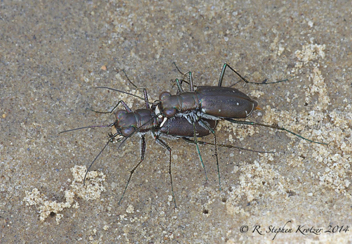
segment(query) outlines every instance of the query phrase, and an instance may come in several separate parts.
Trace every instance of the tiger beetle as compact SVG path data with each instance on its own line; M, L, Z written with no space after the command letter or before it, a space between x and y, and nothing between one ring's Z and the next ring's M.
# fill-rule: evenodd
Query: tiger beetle
M269 125L255 122L236 120L248 117L254 110L258 108L258 103L242 92L237 89L230 87L222 87L222 84L226 69L228 68L241 78L244 82L252 84L271 84L283 82L288 80L269 82L265 80L261 83L251 82L246 79L242 76L234 69L225 62L220 75L218 86L197 86L195 90L191 72L188 72L189 76L189 81L190 91L185 92L182 87L183 80L175 79L178 89L177 95L173 95L169 92L162 92L158 100L154 102L152 107L162 120L161 127L170 119L179 117L186 118L189 123L193 125L198 124L211 132L214 138L215 149L215 153L218 171L220 190L221 188L218 159L217 155L216 136L213 128L206 125L205 120L226 120L232 123L249 125L262 126L285 131L310 142L327 145L326 143L318 142L305 138L298 134L277 125ZM194 142L196 145L199 157L203 167L204 165L199 149L196 136L194 136ZM178 71L184 75L179 69L174 62Z
M178 87L178 94L172 96L170 92L165 92L161 93L158 100L154 102L152 107L159 116L164 122L168 119L175 117L185 117L191 124L197 122L201 123L203 119L214 120L226 120L238 124L255 125L262 126L285 131L310 142L320 144L327 145L327 143L313 141L277 125L270 125L247 121L238 121L234 119L247 118L253 110L258 109L258 103L242 92L237 89L230 87L222 87L222 83L226 69L228 68L240 77L244 82L252 84L273 84L288 81L286 80L282 80L274 82L266 82L266 80L260 83L248 81L229 65L225 63L220 74L218 86L197 86L196 91L194 88L191 71L189 75L190 92L184 92L181 85L183 80L175 79ZM174 63L178 71L183 74Z
M116 118L115 122L108 125L100 125L83 127L62 131L59 133L63 133L77 130L91 128L95 128L112 127L112 133L109 133L109 139L104 146L89 165L84 177L83 183L84 185L88 173L93 164L103 152L109 144L115 140L120 143L117 149L118 151L126 140L136 133L141 136L141 157L139 162L133 167L131 171L123 192L118 204L120 205L127 189L130 181L136 169L140 166L144 159L146 147L145 134L149 132L154 136L155 141L169 152L169 171L172 195L175 207L176 207L176 202L174 194L173 185L171 165L171 149L159 136L163 136L179 137L190 143L196 143L188 138L196 136L202 137L210 134L210 130L214 130L218 121L206 119L202 120L202 125L199 123L190 124L186 118L180 117L176 117L169 119L163 123L163 127L159 125L163 122L150 106L146 89L143 88L144 98L135 95L124 91L106 87L96 87L99 88L103 88L127 94L136 97L145 101L146 108L133 111L125 102L121 100L115 105L111 111L106 112L92 111L99 113L112 113L121 103L125 110L118 110L115 114ZM253 150L224 144L221 144L217 146L232 148L236 148L242 150L246 150L261 153L274 153ZM197 141L196 144L211 145L217 145L214 143ZM126 74L128 81L137 88L129 79Z

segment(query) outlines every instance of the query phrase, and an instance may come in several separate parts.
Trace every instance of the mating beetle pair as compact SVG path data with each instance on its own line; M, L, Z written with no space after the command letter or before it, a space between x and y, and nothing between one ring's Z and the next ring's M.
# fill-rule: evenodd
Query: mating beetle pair
M190 92L184 92L182 86L183 80L176 80L178 91L176 95L172 95L168 92L161 93L159 99L150 106L146 90L144 89L144 98L146 108L133 111L123 101L119 101L117 105L108 113L112 113L120 103L124 106L125 110L118 110L116 113L116 122L105 126L90 126L78 128L73 130L96 127L113 127L113 133L109 134L110 138L103 148L88 167L87 172L109 143L113 141L116 137L121 137L116 140L122 143L118 146L118 150L126 140L137 132L141 137L141 159L132 169L119 203L121 202L134 172L144 160L146 146L145 139L145 134L150 131L157 142L169 151L169 171L173 200L176 208L176 202L173 189L171 165L171 148L159 137L165 135L176 137L181 137L190 142L192 142L196 145L198 154L206 175L205 167L199 149L198 144L204 142L198 142L197 137L213 134L219 181L220 186L220 174L217 153L217 146L216 136L214 131L218 120L227 120L233 123L255 125L259 125L286 131L311 142L314 142L284 128L276 126L238 120L240 118L245 118L258 106L257 102L253 100L245 94L234 88L228 87L222 87L222 82L226 69L229 68L238 75L241 79L247 83L255 83L248 81L232 68L228 65L224 64L219 81L218 86L199 86L195 91L191 72L189 72L189 78ZM115 89L109 88L108 89L121 92L135 96L135 95ZM129 79L126 75L129 82L136 87ZM193 137L193 141L188 138ZM222 145L228 147L234 146ZM280 81L271 83L277 83L282 81ZM63 131L67 132L72 130Z

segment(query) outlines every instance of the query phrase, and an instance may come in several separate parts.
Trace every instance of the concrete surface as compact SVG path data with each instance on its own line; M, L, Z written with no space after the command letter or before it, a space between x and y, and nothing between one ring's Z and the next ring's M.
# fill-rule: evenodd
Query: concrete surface
M351 1L236 1L103 1L1 1L0 72L0 243L205 243L292 242L351 243L351 131L352 123L351 100L351 42ZM225 61L251 81L290 79L288 82L271 85L237 84L238 88L256 99L262 108L251 115L248 120L283 126L313 140L327 142L328 146L311 143L284 132L261 127L237 126L222 122L217 130L218 142L265 151L275 150L276 154L262 154L226 148L219 148L222 191L219 190L213 146L200 146L210 180L206 181L194 146L179 140L166 140L173 150L172 164L177 210L172 204L168 169L168 153L148 136L145 161L135 174L120 206L118 204L130 170L139 160L139 138L133 137L118 151L118 145L109 145L94 165L86 188L82 187L82 166L89 164L107 141L108 127L57 134L64 130L90 125L105 125L114 121L114 116L94 113L88 109L109 110L122 98L135 109L144 105L129 96L93 87L104 86L133 91L120 70L125 69L130 78L139 86L148 88L150 100L156 100L163 90L175 91L170 80L181 77L171 62L176 62L183 72L192 71L196 84L216 85L222 65ZM228 71L223 85L231 85L239 79ZM212 141L211 136L204 140Z

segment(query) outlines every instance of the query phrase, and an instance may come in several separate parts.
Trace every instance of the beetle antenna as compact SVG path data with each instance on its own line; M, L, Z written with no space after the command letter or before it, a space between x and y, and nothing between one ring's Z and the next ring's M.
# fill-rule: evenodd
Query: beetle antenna
M90 169L94 163L101 154L105 149L111 141L110 138L107 142L97 155L94 159L90 164L86 171L83 181L83 185L85 185L85 181L88 173Z
M121 90L113 88L107 87L95 87L93 88L102 89L106 89L119 92L122 93L133 96L134 97L144 100L144 98L128 92Z
M88 126L76 128L72 129L66 130L59 132L59 134L73 131L78 130L92 128L100 128L111 127L114 123L107 125L98 125Z
M94 159L90 164L86 171L83 182L83 185L85 185L85 183L86 177L90 169L94 163L106 148L107 147L109 143L113 142L113 139L118 135L120 134L117 133L113 135L111 134L110 133L110 138ZM122 138L121 138L117 141L122 141L119 146L118 146L117 150L119 150L119 149L122 145L126 141L128 137L125 137L124 139L123 137L123 141Z

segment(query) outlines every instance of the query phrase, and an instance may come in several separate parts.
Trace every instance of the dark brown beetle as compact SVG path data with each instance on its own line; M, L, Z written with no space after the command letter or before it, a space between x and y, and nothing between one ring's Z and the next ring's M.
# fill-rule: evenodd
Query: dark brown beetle
M101 113L112 113L113 111L120 103L124 106L125 110L119 110L115 112L116 119L114 123L108 125L90 126L77 128L60 132L62 133L86 128L105 127L112 127L112 133L109 134L109 139L108 141L88 167L84 179L84 184L88 172L94 163L109 144L116 139L120 144L117 149L118 150L128 138L137 133L141 138L141 157L139 162L133 167L119 202L120 205L133 174L138 167L143 162L146 148L145 135L147 133L151 133L156 141L156 142L169 151L169 172L171 184L171 189L174 203L176 208L176 202L173 189L171 165L171 148L159 137L161 136L180 137L186 139L195 135L201 137L209 135L210 131L197 123L196 122L195 127L184 118L174 118L167 121L160 127L162 121L150 107L146 90L144 88L144 98L146 106L146 109L138 109L134 111L122 100L114 107L112 111L106 112L98 112ZM205 120L206 125L213 130L217 125L216 121L209 120ZM212 144L210 143L200 142L203 144ZM115 91L117 89L108 88ZM189 138L187 142L192 142ZM227 144L225 147L229 147Z
M226 118L230 118L234 119L239 118L245 118L257 107L258 103L242 92L237 89L229 87L222 87L222 81L227 67L233 71L247 83L251 83L244 78L236 71L227 64L225 63L221 72L218 86L198 86L195 91L194 87L191 72L189 73L190 91L188 92L184 92L180 84L178 79L176 80L179 90L178 94L172 96L170 92L164 92L160 94L159 101L154 102L153 108L155 108L156 114L160 114L160 117L172 118L176 116L178 117L185 116L191 123L200 120L201 118L205 118L215 120L220 120Z

